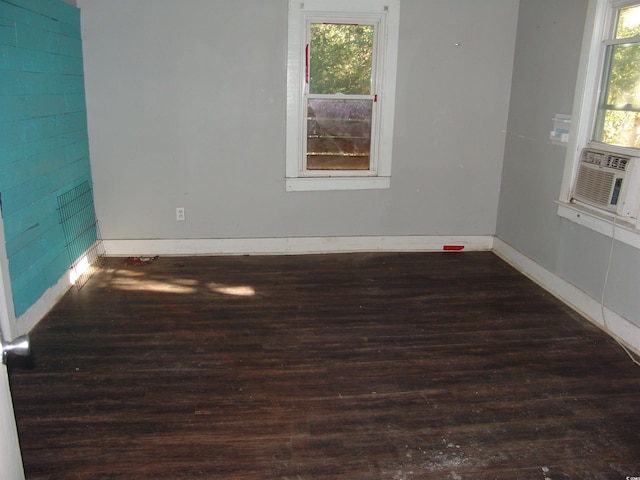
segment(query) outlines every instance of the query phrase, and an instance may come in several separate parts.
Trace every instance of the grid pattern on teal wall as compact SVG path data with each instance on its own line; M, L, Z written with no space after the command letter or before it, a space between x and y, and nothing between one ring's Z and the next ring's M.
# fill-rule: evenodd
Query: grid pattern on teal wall
M90 172L79 10L58 0L0 0L0 200L15 312L18 318L69 270L70 263L57 208L59 195L91 179Z

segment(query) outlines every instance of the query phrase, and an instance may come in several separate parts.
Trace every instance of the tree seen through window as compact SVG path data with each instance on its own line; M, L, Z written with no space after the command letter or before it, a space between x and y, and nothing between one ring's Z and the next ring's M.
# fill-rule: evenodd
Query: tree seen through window
M311 23L309 29L308 74L307 123L307 170L366 170L370 169L371 141L371 126L373 111L372 77L374 48L374 27L370 25L358 25L327 23Z
M594 139L608 144L640 148L640 4L619 10L614 36L607 47L605 67L603 73L602 94L599 104Z

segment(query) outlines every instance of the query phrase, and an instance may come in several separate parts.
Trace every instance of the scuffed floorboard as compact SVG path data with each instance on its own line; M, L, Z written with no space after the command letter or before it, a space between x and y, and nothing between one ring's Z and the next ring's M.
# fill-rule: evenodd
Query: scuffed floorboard
M34 357L30 368L11 366L10 377L27 479L363 479L618 479L640 474L640 370L612 340L492 254L486 253L368 254L289 256L159 258L147 263L112 257L81 290L71 290L32 334Z

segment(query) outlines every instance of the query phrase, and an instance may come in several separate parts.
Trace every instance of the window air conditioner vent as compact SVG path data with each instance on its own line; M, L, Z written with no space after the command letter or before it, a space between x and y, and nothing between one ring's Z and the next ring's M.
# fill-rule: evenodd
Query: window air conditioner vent
M573 198L577 201L607 210L620 216L638 218L638 203L640 188L640 159L604 151L585 148L582 152L573 191Z
M592 203L602 207L609 207L611 204L616 205L611 201L612 185L614 185L615 177L615 173L599 170L582 165L580 165L575 190L575 194L577 198L582 199L588 203Z
M627 164L629 160L628 158L612 155L608 155L606 161L606 165L607 167L619 170L626 171Z
M613 154L589 149L585 149L582 153L581 159L581 163L584 163L625 171L629 161L629 157L617 155Z

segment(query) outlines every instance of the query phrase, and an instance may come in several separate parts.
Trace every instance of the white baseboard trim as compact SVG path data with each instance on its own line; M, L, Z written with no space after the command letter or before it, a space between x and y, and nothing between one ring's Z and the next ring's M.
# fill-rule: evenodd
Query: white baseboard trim
M79 275L87 271L91 266L87 260L87 255L97 247L98 243L97 241L81 256L77 259L54 285L46 290L36 302L27 309L28 310L15 320L16 329L16 336L23 335L29 333L44 317L60 300L75 283Z
M417 252L441 251L451 248L461 247L465 251L490 251L493 247L493 236L379 236L266 238L238 239L165 239L133 240L102 240L107 256L153 256L157 255L174 256L197 255L287 255L300 254L408 251Z
M160 255L175 256L198 255L282 255L332 253L378 252L442 252L447 247L462 248L463 251L492 251L534 281L634 352L640 355L640 328L612 310L605 308L606 324L603 320L600 302L513 248L501 240L488 236L389 236L367 237L317 237L241 239L107 240L102 241L108 256L151 256ZM17 320L16 336L30 332L72 286L73 269L71 268L49 289Z
M45 291L43 295L20 316L16 321L16 325L17 335L23 335L29 333L40 321L56 304L64 295L72 285L69 271L60 278L56 284Z
M495 237L493 252L528 277L586 318L588 320L628 348L634 353L640 355L640 327L608 308L604 308L604 319L603 310L600 301L592 297L523 254L499 239Z
M289 238L227 239L182 239L160 240L103 240L104 248L107 256L150 256L159 255L176 256L199 255L262 255L297 254L399 251L444 251L446 246L467 251L490 251L493 247L493 236L396 236L362 237L311 237ZM46 290L42 296L23 314L15 320L14 337L29 333L73 285L75 276L73 265L58 281L55 285Z

